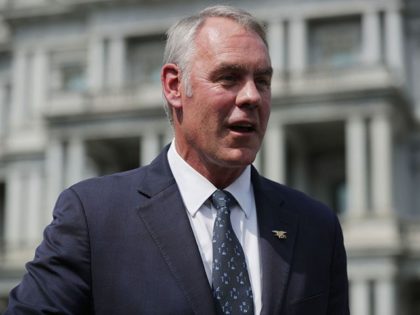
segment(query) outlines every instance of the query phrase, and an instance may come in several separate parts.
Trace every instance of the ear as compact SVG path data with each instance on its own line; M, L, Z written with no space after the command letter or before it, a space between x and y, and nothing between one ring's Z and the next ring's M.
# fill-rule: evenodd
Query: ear
M180 70L178 66L174 64L166 64L162 66L161 75L161 79L163 92L166 99L172 108L178 109L182 107L181 96L181 74Z

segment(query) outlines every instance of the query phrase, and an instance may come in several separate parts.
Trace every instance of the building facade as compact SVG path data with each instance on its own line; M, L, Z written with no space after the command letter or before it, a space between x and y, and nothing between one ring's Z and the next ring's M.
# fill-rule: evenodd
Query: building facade
M348 256L351 310L353 315L420 315L420 39L420 3L416 0L262 0L228 2L253 12L266 25L274 73L272 88L272 112L265 140L254 166L267 177L301 190L331 206L338 214L343 227ZM201 0L0 0L0 246L0 310L6 305L9 290L17 284L24 271L24 263L32 258L36 245L41 241L43 228L50 222L54 202L64 188L84 178L125 170L149 163L173 136L163 110L159 76L164 43L164 32L173 22L214 2Z

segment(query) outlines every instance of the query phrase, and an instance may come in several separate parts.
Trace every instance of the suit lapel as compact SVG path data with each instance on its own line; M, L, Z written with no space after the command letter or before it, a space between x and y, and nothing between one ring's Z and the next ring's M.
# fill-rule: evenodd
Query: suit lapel
M146 169L145 177L140 181L139 192L144 198L138 210L138 214L154 240L171 272L183 291L195 314L211 315L215 313L211 290L189 220L177 186L169 167L166 156L166 149ZM255 196L260 237L260 249L263 274L262 281L262 298L263 308L261 314L268 315L277 314L281 311L287 287L295 240L298 230L298 218L296 214L287 209L284 199L279 194L278 189L272 189L258 174L254 168L252 174L252 180ZM273 230L287 231L287 239L279 239L274 235Z
M171 272L183 291L195 314L215 314L211 290L189 220L177 186L169 167L166 156L166 149L161 155L146 169L146 176L141 182L138 192L145 197L138 211L140 217L154 240Z
M288 210L284 200L277 189L270 189L271 185L265 184L261 178L253 168L252 178L255 196L260 238L260 248L262 268L263 275L262 280L262 298L263 308L261 314L279 314L282 308L288 283L290 269L292 260L295 241L298 230L298 218L296 214ZM287 231L286 238L280 239L274 233L275 229L277 231Z

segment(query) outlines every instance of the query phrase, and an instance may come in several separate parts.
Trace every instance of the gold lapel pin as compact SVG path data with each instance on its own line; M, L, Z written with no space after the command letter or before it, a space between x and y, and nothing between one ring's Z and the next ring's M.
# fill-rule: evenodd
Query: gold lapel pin
M287 239L287 234L286 236L287 232L285 231L278 230L274 230L272 231L277 238L282 239Z

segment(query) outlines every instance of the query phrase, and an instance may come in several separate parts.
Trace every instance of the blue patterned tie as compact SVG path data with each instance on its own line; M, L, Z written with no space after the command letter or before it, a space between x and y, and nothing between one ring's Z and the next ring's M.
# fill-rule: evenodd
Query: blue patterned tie
M212 278L213 294L216 306L217 314L254 314L253 296L243 250L232 228L230 217L230 207L235 204L235 199L229 192L218 190L212 194L211 198L213 205L217 210L217 214L214 225L213 232L213 257Z

